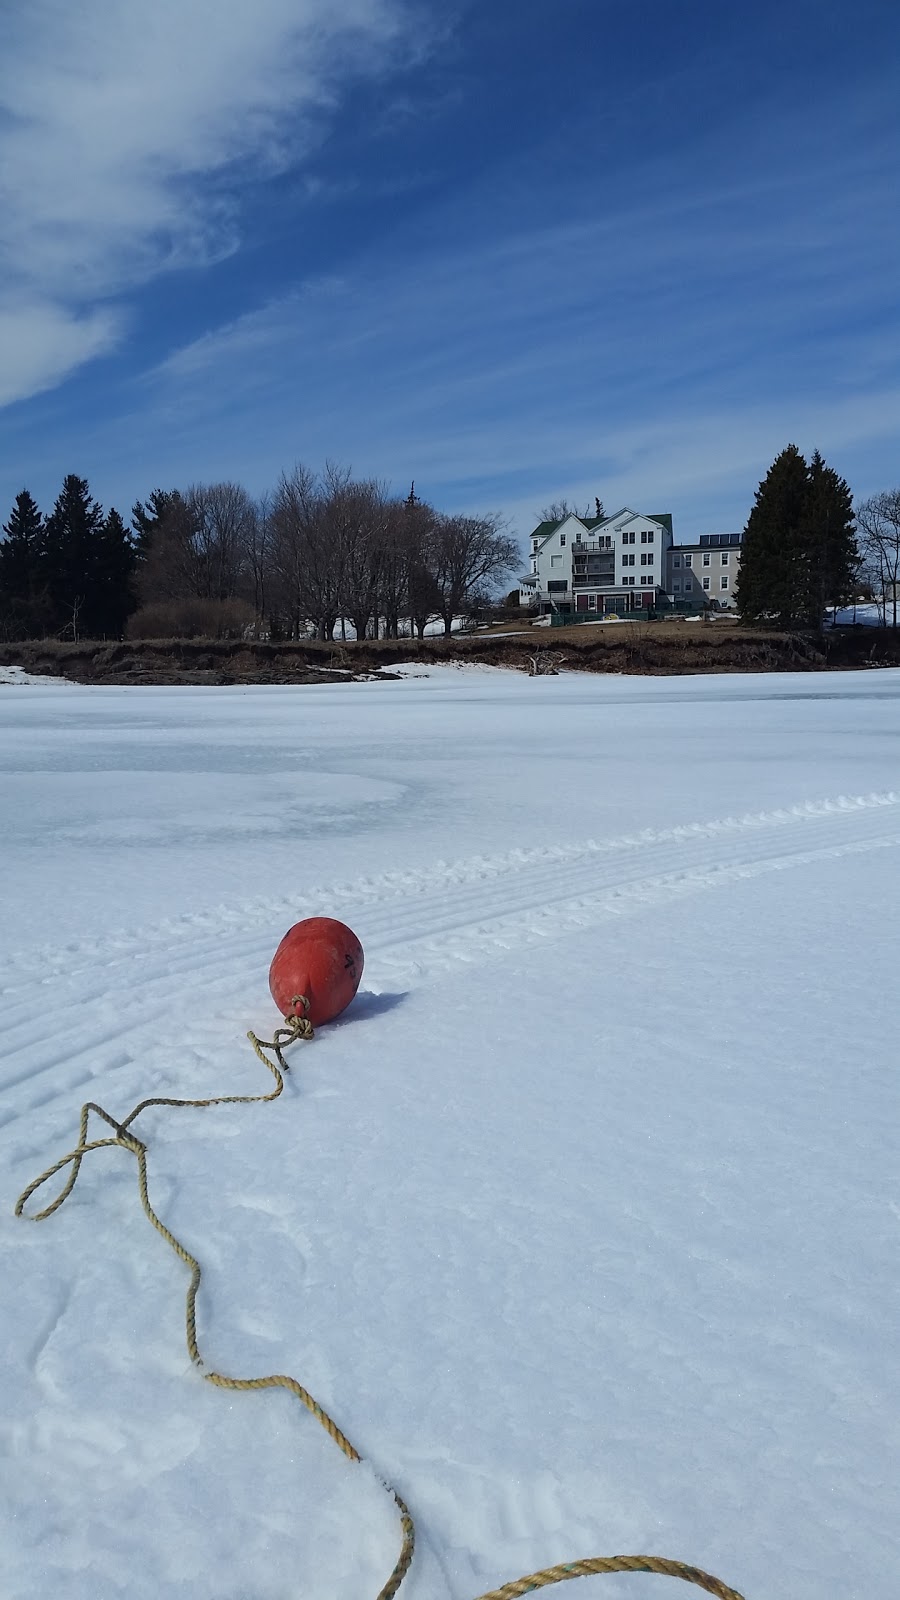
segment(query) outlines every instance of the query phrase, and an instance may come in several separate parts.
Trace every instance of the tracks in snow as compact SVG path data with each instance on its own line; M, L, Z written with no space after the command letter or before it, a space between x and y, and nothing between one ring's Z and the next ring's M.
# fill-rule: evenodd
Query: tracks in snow
M104 936L96 942L24 952L0 971L5 1043L0 1122L15 1122L23 1113L129 1063L145 1046L149 1028L156 1045L174 1028L196 1055L208 1030L201 1017L232 1010L251 982L256 993L283 928L306 914L334 914L354 924L367 951L366 987L381 990L415 985L468 961L490 959L682 896L830 857L900 845L900 794L892 792L808 802L787 808L596 840L478 856L307 891L188 915L149 928Z

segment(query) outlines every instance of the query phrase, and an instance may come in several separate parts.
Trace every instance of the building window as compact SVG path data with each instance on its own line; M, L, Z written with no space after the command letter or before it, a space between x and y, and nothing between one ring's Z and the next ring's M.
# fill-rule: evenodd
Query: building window
M720 580L720 586L722 590L727 590L729 585L729 581L728 576L723 574Z
M708 591L710 588L710 577L704 577L702 581L704 590Z
M680 568L681 562L681 557L677 555L673 557L673 565L676 569Z
M567 580L550 580L548 583L548 592L563 592L567 591Z
M646 544L654 542L654 533L651 529L650 531L641 531L641 543Z
M563 547L566 545L566 537L565 533L560 533L559 538L560 546Z
M681 586L680 581L676 580L673 584L673 593L680 594L681 590Z
M711 559L710 555L708 553L704 553L702 558L704 567L708 567L710 565Z
M593 594L588 596L588 610L596 610L597 606L597 596Z
M721 558L721 562L722 566L727 566L729 563L729 555L727 551L722 553Z
M635 531L626 532L625 531L622 536L622 542L627 545L635 543Z
M685 554L683 558L685 568L691 569L692 565L692 558L690 554Z
M623 555L622 561L623 566L633 566L635 563L635 555L632 553Z
M652 553L641 553L641 565L644 566L648 565L653 566L654 554Z

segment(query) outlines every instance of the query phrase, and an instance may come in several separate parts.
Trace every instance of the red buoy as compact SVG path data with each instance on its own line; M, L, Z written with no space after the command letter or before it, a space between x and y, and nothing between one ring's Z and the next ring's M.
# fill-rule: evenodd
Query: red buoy
M341 922L328 918L308 918L293 926L279 944L272 962L269 975L270 992L282 1016L303 1015L304 1009L297 999L304 996L310 1003L306 1015L315 1027L331 1020L343 1011L355 995L363 972L364 956L362 947L356 935Z

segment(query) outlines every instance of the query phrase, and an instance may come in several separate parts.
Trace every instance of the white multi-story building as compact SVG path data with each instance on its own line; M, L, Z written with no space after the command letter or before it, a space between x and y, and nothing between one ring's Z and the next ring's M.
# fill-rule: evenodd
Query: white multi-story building
M742 533L702 535L695 544L674 546L670 552L668 593L674 602L689 602L701 604L716 604L721 608L733 609L735 605L735 587L740 566Z
M523 603L537 603L542 613L554 612L584 620L590 615L670 608L675 604L734 606L734 586L739 565L741 534L705 535L694 545L674 546L671 514L665 513L644 516L624 507L611 517L581 518L571 515L558 521L540 523L528 540L530 569L519 581Z

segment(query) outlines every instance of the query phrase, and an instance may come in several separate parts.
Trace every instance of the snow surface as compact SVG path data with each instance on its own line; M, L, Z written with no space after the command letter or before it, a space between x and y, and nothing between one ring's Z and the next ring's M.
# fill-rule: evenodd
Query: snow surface
M4 913L0 935L3 1165L0 1476L0 1556L5 1600L363 1600L376 1594L398 1554L398 1521L375 1473L395 1483L416 1516L419 1545L400 1600L464 1600L540 1566L581 1556L649 1551L704 1566L752 1600L887 1600L897 1594L897 1007L900 673L667 678L544 677L449 670L397 682L274 688L0 688ZM146 1111L135 1128L149 1146L150 1194L162 1217L204 1264L197 1331L209 1363L239 1375L291 1372L327 1407L367 1459L354 1467L287 1393L226 1394L205 1385L187 1358L182 1324L187 1274L140 1212L132 1157L118 1150L92 1153L65 1208L37 1227L11 1215L19 1191L74 1144L83 1099L123 1116L144 1096L263 1092L270 1086L243 1036L275 1025L266 969L284 929L312 912L348 920L367 949L362 991L343 1019L294 1052L286 1094L273 1105ZM638 1599L693 1592L663 1577L583 1579L576 1593Z
M17 666L0 666L0 685L24 687L35 686L59 685L68 681L62 677L40 676L29 673Z

